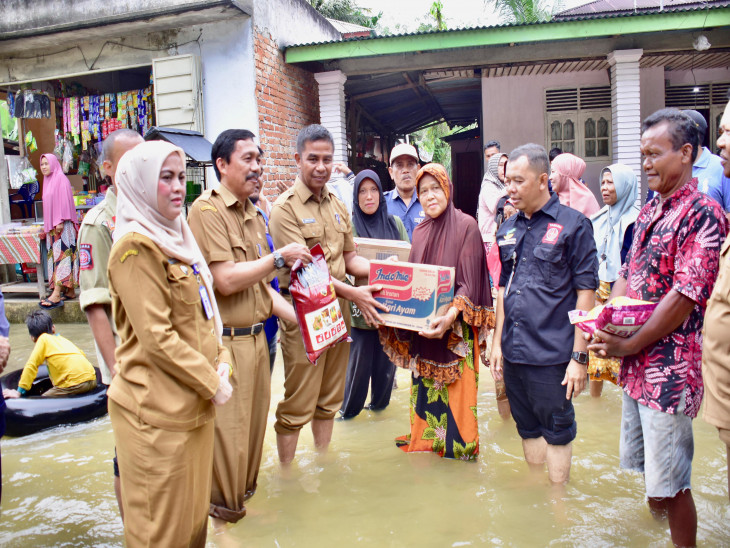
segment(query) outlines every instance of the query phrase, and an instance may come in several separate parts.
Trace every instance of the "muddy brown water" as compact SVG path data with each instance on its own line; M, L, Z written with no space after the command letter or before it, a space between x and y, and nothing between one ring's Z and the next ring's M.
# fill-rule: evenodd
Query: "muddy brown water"
M399 369L391 404L384 412L365 411L352 421L336 421L330 453L323 456L314 452L310 430L303 431L294 467L287 478L282 475L276 457L273 411L283 392L283 367L278 358L272 382L272 404L257 494L248 502L248 516L222 535L208 534L208 546L316 547L341 546L518 546L589 546L593 548L613 546L669 547L668 526L653 521L644 502L642 477L618 469L618 446L620 422L620 392L608 384L600 401L583 394L576 401L578 428L570 482L562 494L549 487L545 474L532 475L526 468L514 423L500 419L494 400L494 389L489 372L482 368L479 404L481 452L477 463L442 460L431 454L405 454L395 447L393 438L408 431L408 373ZM2 438L3 496L0 519L0 547L50 546L123 546L123 534L112 487L113 432L107 416L90 423L53 429L22 438ZM692 484L699 517L698 543L702 546L730 546L730 507L728 503L724 450L714 429L701 419L694 420L695 448ZM12 325L10 369L21 367L33 346L23 325ZM92 338L87 325L58 325L58 331L74 341L95 361Z

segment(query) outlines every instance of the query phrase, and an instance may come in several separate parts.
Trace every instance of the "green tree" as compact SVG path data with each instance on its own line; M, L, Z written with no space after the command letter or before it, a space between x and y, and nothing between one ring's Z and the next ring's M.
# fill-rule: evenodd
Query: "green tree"
M562 5L562 0L493 0L495 8L501 20L506 23L515 23L519 24L549 21L552 17L552 14L560 10Z
M355 24L370 28L375 28L383 13L381 12L374 16L371 9L358 6L354 0L307 0L319 13L325 17Z

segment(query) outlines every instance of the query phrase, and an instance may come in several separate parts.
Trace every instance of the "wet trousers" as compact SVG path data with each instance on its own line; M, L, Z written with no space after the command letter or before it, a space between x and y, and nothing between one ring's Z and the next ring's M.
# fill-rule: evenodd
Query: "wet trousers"
M235 523L246 515L244 502L253 495L256 489L270 402L270 383L269 348L265 334L261 332L257 335L223 338L223 344L229 349L232 359L233 374L230 379L233 389L231 399L224 405L216 408L213 472L210 507L209 511L211 516Z
M316 365L312 365L307 359L301 333L297 324L281 320L281 345L285 372L284 391L284 399L277 405L275 429L277 433L286 435L295 433L312 420L332 420L342 406L350 343L341 342L330 348L321 355ZM339 299L340 305L346 323L349 329L350 321L349 306L345 300ZM290 303L292 297L286 297Z
M354 327L350 330L352 340L345 386L344 400L341 411L344 418L350 418L359 414L364 407L369 387L371 392L370 409L383 410L389 403L392 391L395 372L395 366L386 355L379 340L378 330L371 330Z
M214 431L213 420L190 431L170 431L155 427L141 421L138 416L109 399L108 408L113 428L121 477L125 543L128 548L173 546L180 547L204 547L207 533L208 501L205 495L210 489Z

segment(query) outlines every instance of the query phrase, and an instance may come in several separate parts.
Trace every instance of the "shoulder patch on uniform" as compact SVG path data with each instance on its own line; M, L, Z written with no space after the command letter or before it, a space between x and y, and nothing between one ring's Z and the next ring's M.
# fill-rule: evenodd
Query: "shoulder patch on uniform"
M79 266L80 270L93 270L93 258L92 254L93 246L87 243L81 243L79 246Z
M208 210L215 212L217 212L217 208L211 205L204 205L200 207L200 211L202 212Z
M130 249L125 252L120 259L120 263L124 263L127 258L131 256L135 256L139 254L139 251L136 249Z

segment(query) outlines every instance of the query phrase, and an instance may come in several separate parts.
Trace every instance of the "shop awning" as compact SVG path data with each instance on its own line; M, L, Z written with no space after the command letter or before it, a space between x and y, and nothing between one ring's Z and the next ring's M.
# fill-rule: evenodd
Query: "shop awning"
M211 164L211 158L212 144L201 133L189 130L153 126L144 136L144 140L162 140L167 141L183 149L186 155L196 162L201 163Z

